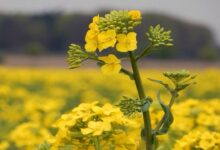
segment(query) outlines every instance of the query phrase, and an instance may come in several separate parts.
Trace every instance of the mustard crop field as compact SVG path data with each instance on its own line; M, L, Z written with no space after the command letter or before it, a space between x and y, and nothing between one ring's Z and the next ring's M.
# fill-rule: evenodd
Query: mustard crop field
M58 118L63 114L68 112L81 103L92 103L97 100L100 104L110 103L117 105L123 96L134 97L138 97L135 85L128 77L122 74L114 75L103 75L100 70L90 69L78 69L74 70L60 69L44 69L22 68L8 68L2 67L0 70L0 150L35 150L40 144L53 141L57 129L53 126ZM159 139L161 142L159 150L190 150L193 143L197 149L216 150L220 150L220 70L216 69L207 69L205 70L195 70L191 73L197 76L195 80L198 84L192 85L180 94L172 109L173 114L175 119L167 135L161 136ZM146 70L141 70L144 86L146 93L154 99L156 99L155 89L160 89L162 100L163 98L165 102L168 95L162 87L148 80L148 78L157 78L166 80L160 73L164 71ZM118 137L116 150L126 149L131 150L136 150L142 144L140 139L140 131L143 125L139 125L129 136L125 135ZM150 110L152 118L152 126L156 125L163 114L158 103L154 102ZM124 143L125 136L129 143ZM143 119L137 116L134 120ZM71 149L81 149L79 148L68 148ZM95 149L91 147L87 149Z

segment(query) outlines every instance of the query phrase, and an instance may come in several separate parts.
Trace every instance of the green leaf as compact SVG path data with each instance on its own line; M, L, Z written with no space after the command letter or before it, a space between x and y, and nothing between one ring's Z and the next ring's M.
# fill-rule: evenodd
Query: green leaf
M162 101L160 97L160 93L158 93L157 97L160 104L164 112L163 120L163 124L162 125L158 131L156 131L156 134L160 135L163 134L167 133L169 129L169 128L173 122L174 118L172 114L169 106L165 105L163 101Z
M163 85L168 91L172 92L173 91L167 83L165 83L162 81L154 79L148 78L150 81Z
M176 91L180 91L191 85L190 83L186 84L181 84L177 85L176 90Z

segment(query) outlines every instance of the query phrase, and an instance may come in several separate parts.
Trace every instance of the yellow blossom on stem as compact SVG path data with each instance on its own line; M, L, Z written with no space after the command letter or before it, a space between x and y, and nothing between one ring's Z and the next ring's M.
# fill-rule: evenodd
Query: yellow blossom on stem
M93 22L89 24L89 29L91 29L87 31L85 38L86 43L85 46L85 50L88 52L92 52L96 51L96 50L98 47L98 39L99 29L98 24L99 20L99 16L95 16L93 19Z
M102 65L101 69L104 74L112 74L119 73L121 69L121 67L120 62L121 62L115 55L111 54L110 54L107 56L99 57L99 60L101 60L106 64Z
M127 13L131 16L131 17L133 20L137 20L141 19L141 12L138 10L132 10Z
M117 42L116 49L120 52L124 52L133 51L138 48L137 47L136 33L134 32L130 32L126 35L127 34L121 34L117 35L118 44Z
M71 113L67 113L69 114L63 114L59 120L55 122L57 123L53 124L53 127L57 127L58 128L63 129L67 127L69 127L75 125L76 121L79 117L77 116L75 116Z
M89 29L94 30L99 30L98 27L99 19L100 19L99 15L93 17L93 22L89 24Z
M88 30L86 34L85 40L86 42L85 46L85 50L88 52L95 52L98 46L98 37L99 31L93 30Z
M114 30L109 30L101 32L98 36L98 47L99 51L101 51L105 49L110 47L114 47L116 42L116 31Z
M78 117L76 118L82 118L82 121L86 121L90 118L92 114L91 109L94 107L96 107L96 105L98 102L96 101L92 103L83 103L79 105L79 107L73 109L72 112L74 114Z
M95 136L101 135L104 131L109 131L111 130L111 126L110 122L106 121L105 122L99 121L95 122L97 121L90 121L88 124L88 128L82 128L81 130L82 134L86 135L92 133L94 137Z

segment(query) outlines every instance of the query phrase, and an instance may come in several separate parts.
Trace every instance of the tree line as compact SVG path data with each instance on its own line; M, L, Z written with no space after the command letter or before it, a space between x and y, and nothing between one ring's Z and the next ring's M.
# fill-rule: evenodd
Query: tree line
M50 13L52 14L28 15L23 15L19 14L13 15L0 14L0 53L14 53L41 54L47 53L60 54L66 53L67 48L70 43L84 44L84 37L92 17L96 14L72 14ZM137 29L137 33L146 33L150 25L155 25L159 24L172 31L172 35L174 39L174 47L167 49L158 50L152 57L163 58L196 59L217 59L220 54L220 49L215 42L212 32L206 26L186 22L179 19L159 14L143 14L143 23ZM138 34L139 43L138 46L143 47L147 45L147 41L143 34Z

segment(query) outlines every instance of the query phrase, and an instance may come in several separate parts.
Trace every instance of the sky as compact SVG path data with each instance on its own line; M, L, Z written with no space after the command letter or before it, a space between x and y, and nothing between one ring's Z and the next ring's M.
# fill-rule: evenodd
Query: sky
M203 24L210 28L216 38L219 46L220 44L220 0L0 0L0 13L23 13L28 14L49 12L53 11L58 12L67 12L65 13L78 12L88 13L92 12L95 13L102 9L136 9L140 10L144 12L153 12L160 13L182 19L186 21L198 24Z

